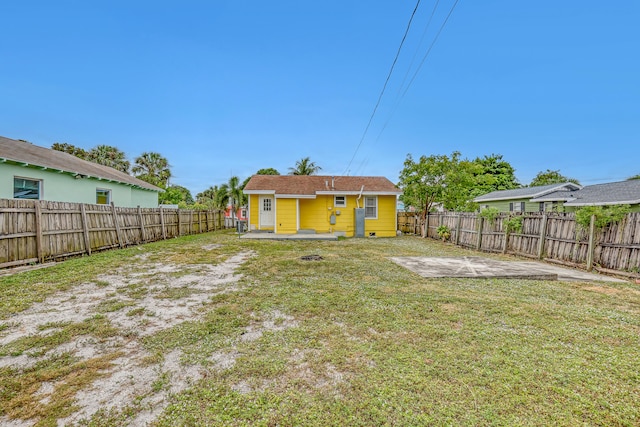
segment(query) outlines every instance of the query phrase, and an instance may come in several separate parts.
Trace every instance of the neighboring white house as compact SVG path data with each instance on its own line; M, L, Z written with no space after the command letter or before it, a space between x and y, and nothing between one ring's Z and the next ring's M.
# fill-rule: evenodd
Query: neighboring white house
M66 153L42 147L23 141L0 137L0 199L31 199L96 204L109 204L113 202L116 206L127 207L147 207L152 208L158 206L158 193L164 190L112 168L87 161Z

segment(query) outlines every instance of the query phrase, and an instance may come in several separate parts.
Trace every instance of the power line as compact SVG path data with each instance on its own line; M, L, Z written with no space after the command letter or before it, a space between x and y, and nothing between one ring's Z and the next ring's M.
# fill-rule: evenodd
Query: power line
M361 145L365 138L385 91L388 83L392 74L406 38L410 29L411 24L419 6L421 0L418 0L410 18L406 29L392 64L376 103L362 136L350 161L345 169L344 175L351 165Z
M453 12L459 1L460 0L455 0L455 1L446 17L438 31L424 56L421 62L413 76L402 95L401 99L402 99L415 79L430 53L442 32Z

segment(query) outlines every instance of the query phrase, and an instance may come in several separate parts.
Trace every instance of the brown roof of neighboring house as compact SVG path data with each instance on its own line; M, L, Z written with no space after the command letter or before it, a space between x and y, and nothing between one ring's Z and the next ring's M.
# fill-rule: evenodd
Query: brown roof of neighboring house
M335 194L348 193L379 194L400 194L401 192L391 181L384 177L346 176L288 175L253 175L245 187L244 192L248 194L257 194L266 192L283 195L313 195L325 193Z
M0 136L0 162L10 161L22 164L28 166L32 165L37 167L51 169L68 173L74 175L82 175L87 177L94 178L122 183L154 191L163 191L162 189L146 182L110 167L83 160L67 153L34 145L28 142L10 139Z

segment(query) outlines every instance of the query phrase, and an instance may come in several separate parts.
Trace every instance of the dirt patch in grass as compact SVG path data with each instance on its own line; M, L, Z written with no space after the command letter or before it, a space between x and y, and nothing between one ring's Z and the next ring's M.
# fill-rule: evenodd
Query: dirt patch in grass
M236 254L217 264L181 265L151 263L148 256L141 256L112 274L98 276L94 282L85 283L54 295L3 322L0 331L0 369L10 370L16 378L25 378L30 375L42 376L42 366L53 365L62 358L71 358L74 364L83 364L108 356L108 368L97 371L75 387L70 397L73 403L56 423L69 425L90 420L103 414L125 413L128 407L134 409L125 424L144 425L154 420L167 404L170 396L183 390L205 375L203 366L182 363L183 350L174 349L159 356L144 348L143 339L189 321L197 321L203 316L203 309L213 296L238 290L237 282L242 277L235 272L253 253L247 251ZM74 380L59 372L40 382L33 392L3 384L4 400L0 408L6 415L0 419L0 423L8 425L31 425L53 405L60 404L57 394ZM287 326L293 319L277 314L263 325L252 325L246 330L245 339L256 339L265 331ZM233 365L235 356L232 351L212 356L214 370ZM30 419L23 419L28 413L9 410L18 407L28 394L34 409L29 412Z

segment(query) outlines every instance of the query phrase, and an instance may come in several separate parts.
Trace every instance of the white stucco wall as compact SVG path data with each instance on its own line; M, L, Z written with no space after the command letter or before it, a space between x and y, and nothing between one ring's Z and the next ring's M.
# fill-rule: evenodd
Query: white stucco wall
M158 206L158 192L136 188L124 184L99 180L91 178L76 179L71 175L54 171L5 163L0 163L0 198L13 199L14 177L24 178L42 181L40 199L44 200L96 204L96 189L103 189L111 190L111 200L116 206L127 207L137 207L135 206L154 208Z

